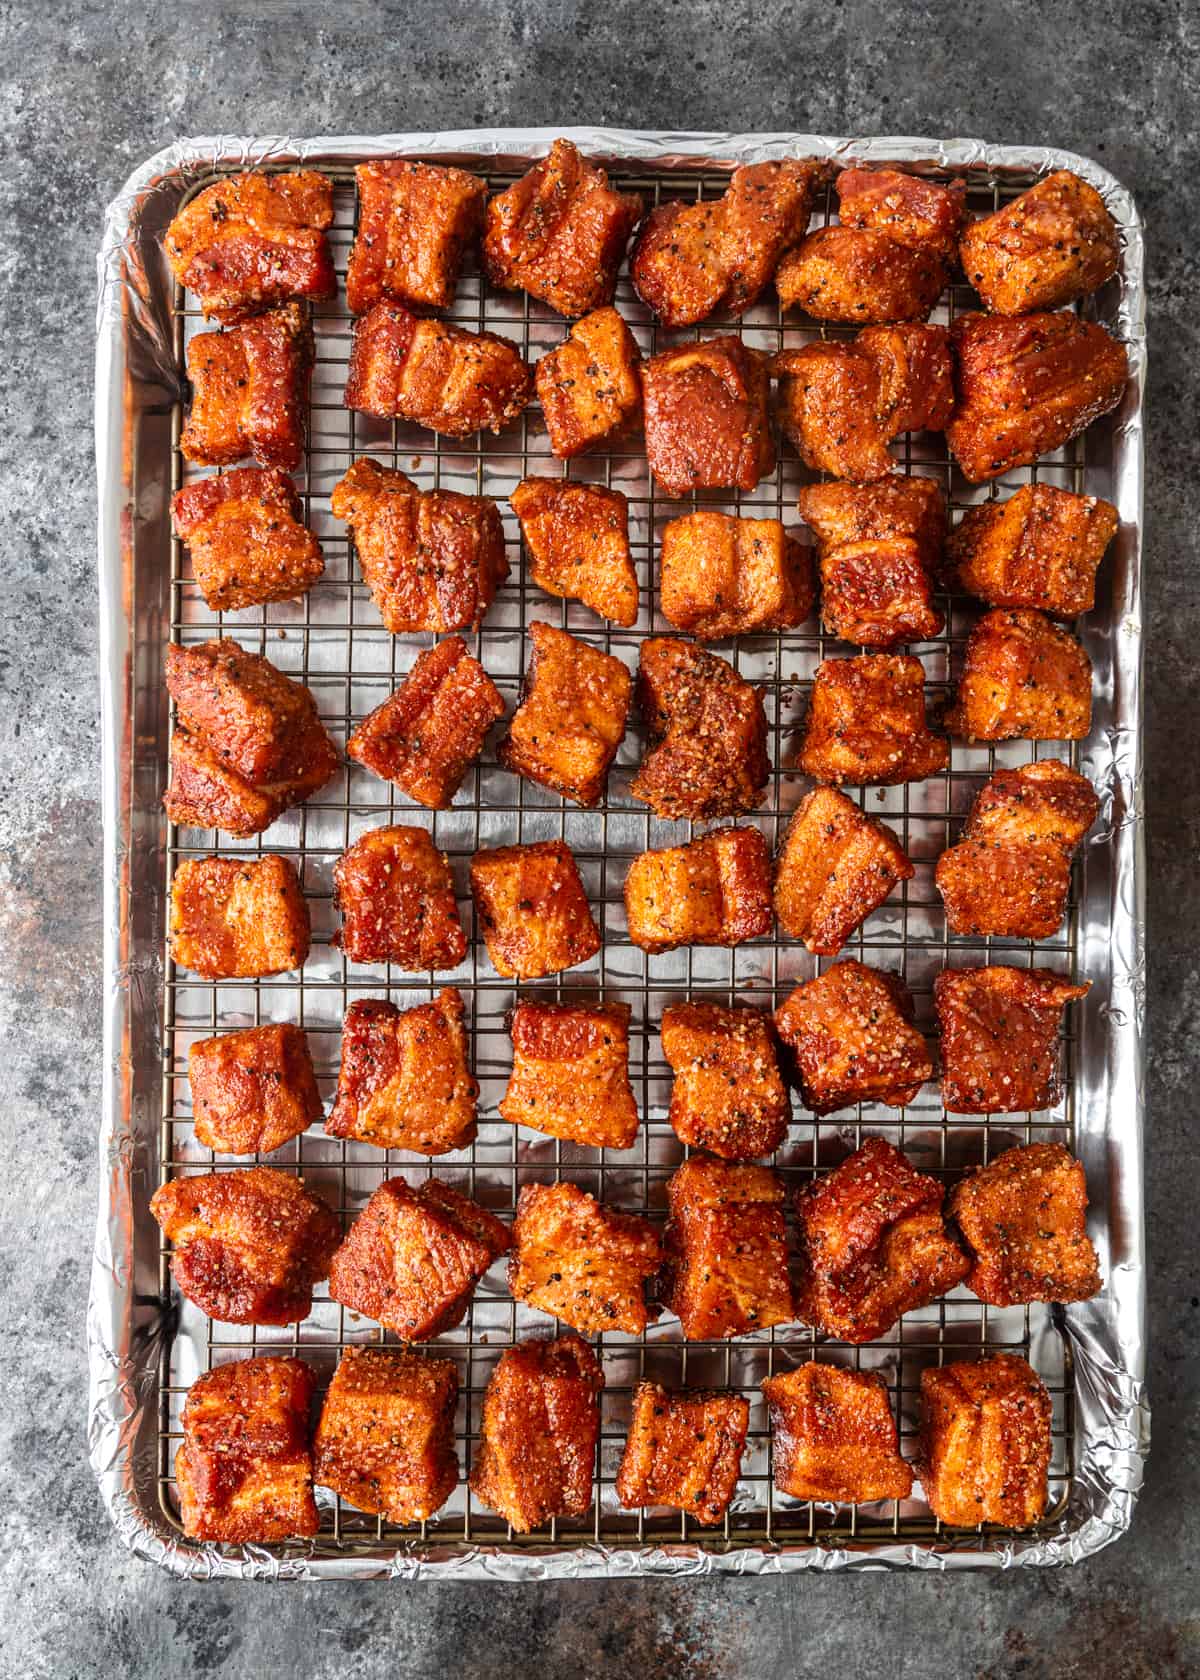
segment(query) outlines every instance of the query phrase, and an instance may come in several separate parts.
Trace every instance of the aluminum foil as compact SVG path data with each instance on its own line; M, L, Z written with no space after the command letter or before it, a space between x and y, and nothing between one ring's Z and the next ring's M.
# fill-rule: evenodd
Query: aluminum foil
M257 1579L444 1578L503 1581L629 1575L752 1574L891 1566L949 1569L1073 1563L1097 1551L1129 1527L1150 1435L1144 1381L1143 1109L1144 935L1140 651L1141 647L1142 409L1146 362L1142 227L1131 195L1089 159L1056 150L901 137L858 140L791 134L650 133L580 128L299 139L220 136L181 141L142 164L107 211L100 255L96 399L104 808L105 994L100 1196L87 1331L90 1362L89 1451L105 1504L129 1549L183 1576ZM159 803L168 726L160 673L171 613L166 567L168 455L153 441L178 393L170 282L160 238L188 186L215 167L300 162L335 164L388 155L441 156L449 161L519 167L544 154L558 131L603 161L693 170L792 156L963 170L991 177L1070 168L1098 188L1123 231L1123 267L1105 322L1128 347L1132 377L1104 460L1089 463L1088 487L1119 506L1110 615L1090 614L1080 629L1097 673L1092 733L1079 763L1102 792L1102 833L1085 851L1081 890L1079 964L1095 985L1081 1018L1075 1145L1087 1172L1106 1288L1096 1299L1055 1315L1070 1352L1075 1388L1075 1471L1064 1532L988 1546L969 1534L932 1544L526 1548L417 1542L348 1557L322 1539L280 1550L183 1542L158 1510L156 1449L165 1313L157 1284L158 1235L146 1207L157 1178L162 1097L160 1020L165 909L164 824Z

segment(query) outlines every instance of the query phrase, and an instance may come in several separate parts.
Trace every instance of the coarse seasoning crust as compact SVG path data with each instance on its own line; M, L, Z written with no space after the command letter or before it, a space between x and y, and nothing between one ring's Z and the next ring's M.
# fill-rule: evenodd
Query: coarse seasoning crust
M403 419L449 437L467 437L486 429L498 433L521 413L533 394L533 375L513 340L488 332L473 332L449 322L420 318L403 305L383 300L355 321L344 402L345 407L383 419Z
M1070 171L1060 170L1048 175L1000 209L969 224L960 240L960 255L965 276L990 311L1010 316L1057 308L1099 288L1118 271L1120 242L1116 225L1096 190Z
M334 219L331 181L313 170L274 174L254 172L235 175L205 188L178 212L164 235L164 249L176 281L199 297L204 316L233 322L290 299L326 300L336 296L336 277L326 232Z
M498 761L506 768L583 806L596 805L605 791L609 769L624 736L633 680L622 661L543 621L533 621L529 627L531 649L519 706L497 751Z
M996 608L982 616L969 634L961 677L953 702L942 718L948 732L968 740L1084 740L1091 730L1092 668L1088 653L1069 631L1033 610Z
M749 1008L727 1008L714 1003L692 1001L666 1006L660 1023L663 1054L675 1074L667 1119L682 1142L728 1160L748 1160L774 1153L786 1136L791 1106L779 1070L766 1012Z
M771 771L766 749L767 727L761 692L741 677L727 661L680 638L649 637L640 642L637 693L638 706L653 742L629 789L661 818L703 820L743 814L761 805Z
M301 499L292 480L276 468L240 467L216 476L199 479L176 492L171 501L172 531L187 546L196 582L210 610L223 612L300 598L324 573L324 561L318 540L301 521Z
M266 977L303 967L309 953L311 937L309 911L293 863L275 853L242 860L226 857L185 858L177 867L171 890L171 953L177 965L209 979Z
M704 508L669 522L663 530L660 555L661 609L671 625L703 640L795 627L809 616L816 596L811 557L807 548L786 532L781 520L743 518Z
M531 476L515 486L509 501L517 514L530 560L529 574L535 585L558 598L578 600L602 617L625 627L634 624L638 614L638 581L629 546L628 507L625 495L602 485Z
M591 312L573 325L563 344L540 358L535 367L535 385L553 454L560 459L570 459L606 438L618 438L635 429L641 414L641 358L637 341L616 308L606 307Z
M823 661L816 671L797 766L818 781L835 784L888 785L922 780L948 768L950 756L949 742L929 731L924 687L925 669L915 656L875 654Z
M306 1034L295 1024L279 1023L240 1030L193 1042L187 1055L195 1138L204 1147L226 1154L245 1155L273 1152L322 1119L323 1111Z
M915 869L891 828L865 813L846 796L833 788L818 787L803 798L790 820L775 865L773 900L775 914L784 931L818 955L837 955L855 929L884 902L899 882L913 878Z
M1005 1151L985 1166L970 1169L952 1191L947 1204L947 1216L955 1222L974 1263L965 1283L980 1300L995 1307L1044 1301L1061 1303L1090 1299L1102 1288L1096 1252L1086 1232L1087 1185L1083 1167L1059 1142L1025 1144Z
M736 945L771 931L770 864L766 840L756 828L732 828L712 832L682 846L643 852L632 860L626 877L624 895L629 941L649 953L661 953L682 945Z
M731 335L664 349L645 363L642 372L646 453L651 471L661 490L680 498L702 487L751 490L775 468L775 451L768 418L768 358Z
M465 957L469 945L458 914L449 862L423 827L396 825L368 830L351 845L334 866L334 905L342 916L342 925L331 939L352 963L391 963L411 972L455 968Z
M180 439L180 450L187 460L204 465L231 465L249 455L261 465L291 472L302 463L306 439L306 418L314 353L313 333L306 305L289 303L221 332L197 334L187 344L186 363L193 399Z
M1092 983L1073 984L1064 976L1049 970L996 966L944 970L934 981L934 1002L941 1029L942 1091L944 1105L948 1112L976 1114L1037 1111L1054 1107L1063 1095L1057 1042L1066 1004L1085 997Z
M900 1456L897 1431L886 1383L881 1373L850 1369L813 1360L792 1370L765 1379L761 1385L770 1411L775 1489L796 1499L855 1504L910 1497L913 1481L912 1469Z
M679 1317L686 1339L708 1341L750 1334L791 1321L795 1315L789 1278L783 1180L764 1166L733 1164L703 1155L693 1155L678 1168L667 1184L669 1220L665 1233L664 1302Z
M795 988L773 1017L777 1034L791 1052L798 1086L806 1106L818 1116L861 1103L877 1102L896 1108L906 1107L933 1073L933 1064L923 1037L913 1024L914 1007L911 995L898 976L846 959Z
M468 1066L463 998L456 987L441 990L433 1001L402 1011L384 999L357 999L349 1005L344 1022L337 1094L324 1128L330 1136L355 1139L381 1149L398 1148L433 1157L466 1147L475 1139L478 1085Z
M507 978L536 979L589 961L601 948L600 932L592 915L573 854L564 841L551 841L479 851L472 858L470 874L477 923L497 973Z
M1094 607L1096 572L1120 521L1116 506L1099 498L1080 495L1045 484L1025 485L1005 501L989 501L968 509L946 542L946 576L959 588L994 606L1037 609L1057 617L1071 619Z
M720 1523L735 1492L749 1424L749 1403L743 1396L694 1390L669 1391L656 1382L640 1381L635 1390L629 1431L615 1486L618 1501L626 1508L662 1506L683 1511L706 1527Z
M921 1377L922 1428L920 1476L923 1491L935 1516L949 1527L972 1527L988 1522L1015 1529L1031 1528L1045 1513L1051 1442L1052 1403L1049 1392L1025 1359L1009 1353L985 1359L952 1363L923 1370Z
M510 1123L526 1125L539 1132L593 1148L629 1149L638 1132L638 1113L628 1075L630 1005L619 1003L582 1003L560 1004L525 1001L516 1006L510 1028L514 1052L513 1068L498 1113Z
M358 217L356 235L346 269L346 302L352 314L360 315L385 298L418 308L439 309L452 306L465 248L480 231L487 193L486 182L463 169L403 160L373 160L357 165Z
M946 616L934 603L934 577L941 560L946 520L945 498L938 483L928 478L894 477L872 485L825 483L803 487L798 498L798 511L817 537L822 593L822 624L827 633L862 646L892 651L906 643L931 639L943 630Z
M662 1251L657 1229L641 1217L601 1206L592 1196L567 1181L551 1184L525 1184L521 1189L512 1230L514 1252L508 1266L508 1284L513 1297L558 1318L584 1335L615 1330L638 1336L644 1331L650 1316L646 1302L646 1283L661 1269Z

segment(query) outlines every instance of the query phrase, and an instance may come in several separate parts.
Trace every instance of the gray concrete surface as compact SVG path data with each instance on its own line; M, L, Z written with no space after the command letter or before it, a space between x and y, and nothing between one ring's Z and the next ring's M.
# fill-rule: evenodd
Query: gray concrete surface
M0 1147L0 1673L26 1680L198 1676L580 1676L882 1675L1176 1680L1200 1672L1196 1561L1200 1538L1197 1420L1196 1091L1200 1069L1200 897L1194 887L1200 813L1197 664L1200 279L1194 145L1200 88L1200 10L1193 0L1051 4L747 0L365 4L256 3L173 6L0 0L0 204L0 543L4 576L0 682ZM327 132L578 120L666 126L960 134L1068 146L1099 157L1137 192L1150 230L1151 361L1147 539L1151 958L1148 1158L1154 1459L1132 1536L1076 1572L946 1579L904 1576L508 1589L394 1586L263 1590L179 1585L125 1556L111 1537L84 1459L82 1323L95 1192L100 935L91 388L93 259L104 204L137 160L179 135L226 131Z

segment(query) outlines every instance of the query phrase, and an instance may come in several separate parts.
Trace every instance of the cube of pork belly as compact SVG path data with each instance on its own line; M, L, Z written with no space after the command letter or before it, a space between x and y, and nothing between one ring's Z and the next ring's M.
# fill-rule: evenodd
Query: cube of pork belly
M684 496L702 487L751 490L775 468L775 451L768 420L768 364L765 355L744 345L738 337L725 336L665 349L645 363L643 370L644 421L647 457L657 483L670 496Z
M583 806L595 805L604 794L610 766L624 735L633 680L622 661L545 622L535 621L529 627L531 649L519 706L496 753L502 766Z
M508 1283L513 1297L557 1318L584 1334L619 1330L636 1336L645 1330L648 1319L644 1285L662 1266L662 1251L657 1229L641 1217L605 1208L573 1183L525 1184L521 1190L512 1231L514 1252L508 1266Z
M913 1024L914 1007L911 995L899 977L848 959L796 987L774 1015L776 1031L793 1056L800 1091L807 1108L819 1115L867 1102L902 1108L914 1099L922 1084L933 1076L933 1065L923 1037Z
M520 414L532 396L532 374L514 341L489 332L473 332L445 321L418 318L401 304L382 301L355 322L343 405L381 419L403 419L449 437L467 437L486 429L497 432Z
M303 967L309 953L311 937L309 912L294 866L289 860L271 853L258 858L203 857L186 859L178 866L172 885L171 944L173 960L180 966L209 979L265 977Z
M934 1000L941 1030L942 1090L944 1107L950 1112L975 1114L1038 1111L1056 1106L1063 1092L1057 1042L1065 1006L1087 995L1091 983L1072 984L1065 976L1046 970L997 966L944 970L934 982Z
M1083 1167L1060 1143L1045 1142L1010 1148L986 1166L970 1170L952 1191L947 1206L948 1216L955 1221L973 1260L966 1284L980 1300L995 1307L1037 1302L1071 1302L1089 1299L1100 1291L1101 1281L1096 1252L1086 1233L1087 1186Z
M529 1338L504 1351L490 1378L484 1396L480 1437L470 1478L471 1493L483 1504L503 1516L517 1533L527 1533L558 1517L577 1517L585 1514L592 1504L592 1482L599 1429L599 1397L605 1383L601 1365L588 1345L573 1334L554 1340Z
M546 1004L526 1002L518 1004L510 1024L515 1058L507 1090L498 1110L505 1120L559 1138L595 1148L630 1149L638 1133L638 1113L628 1075L630 1006L617 1003Z
M749 1403L741 1396L693 1390L669 1391L657 1383L641 1381L635 1390L630 1428L615 1486L617 1498L626 1509L660 1505L683 1511L707 1527L720 1523L736 1489L749 1422Z
M612 302L617 274L629 236L641 216L644 203L638 194L622 194L611 187L604 169L586 160L568 139L555 139L548 155L487 205L483 253L489 283L502 289L522 289L567 316L579 316Z
M797 1299L798 1315L821 1332L858 1345L882 1337L903 1314L939 1298L965 1278L971 1263L946 1230L942 1212L943 1189L938 1180L915 1171L894 1145L874 1136L832 1171L821 1175L795 1194L800 1271Z
M314 351L312 329L304 306L292 303L222 332L198 334L187 345L187 370L192 389L191 408L180 439L181 453L194 463L229 466L248 455L262 465L292 472L303 460L309 390Z
M357 165L358 225L346 272L346 303L353 314L360 315L385 298L420 308L449 308L453 303L464 250L480 229L487 192L485 181L459 168L400 160L375 160Z
M949 538L946 555L948 571L958 587L994 606L1034 608L1062 618L1071 618L1094 607L1096 572L1120 521L1116 507L1100 498L1079 495L1044 484L1025 485L1006 501L988 501L968 510Z
M459 918L449 862L423 828L397 825L370 830L353 843L334 867L334 904L344 917L341 929L332 937L351 962L392 963L412 972L456 967L467 953L467 940Z
M452 1362L376 1346L348 1347L343 1351L328 1390L314 1436L314 1477L352 1506L398 1524L422 1522L434 1516L458 1484L458 1464L454 1441L454 1420L458 1389L457 1369Z
M275 1151L321 1119L323 1111L306 1034L297 1026L285 1023L259 1026L193 1042L188 1054L188 1068L196 1141L218 1153L245 1155Z
M767 727L761 693L724 660L679 638L649 637L640 644L637 686L638 705L654 742L631 784L630 792L664 818L701 820L739 815L760 805L771 773L766 749Z
M497 1218L453 1188L432 1178L412 1187L400 1176L385 1181L372 1195L332 1259L329 1276L329 1296L352 1311L373 1318L408 1343L431 1339L463 1321L477 1284L487 1270L510 1246L509 1232Z
M553 453L560 459L569 459L608 437L619 437L637 424L642 406L639 346L617 309L608 307L593 311L574 324L563 343L536 362L535 383Z
M697 1154L683 1163L667 1184L670 1219L664 1236L666 1305L679 1316L686 1339L706 1341L744 1335L791 1321L795 1317L789 1279L783 1181L769 1167L735 1165Z
M360 999L351 1003L345 1017L337 1094L324 1128L331 1137L352 1138L376 1147L409 1150L432 1157L465 1147L475 1138L478 1085L468 1068L463 1000L457 988L446 988L431 1002L403 1011L383 999Z
M1116 226L1097 190L1068 170L1052 173L997 211L970 224L961 237L960 252L964 273L990 311L1006 315L1018 315L1037 310L1052 310L1094 291L1117 272L1121 246Z
M1009 1528L1026 1528L1037 1522L1045 1512L1051 1443L1052 1404L1049 1393L1025 1358L1003 1353L985 1360L957 1362L924 1370L921 1375L922 1431L921 1485L934 1515L947 1526L970 1527L989 1522Z
M627 627L635 622L638 609L637 574L630 554L627 501L623 494L600 485L576 483L568 480L531 477L519 483L510 495L530 557L530 575L539 588L556 597L579 600L602 617Z
M239 468L189 484L175 493L171 505L173 532L189 549L194 576L209 609L226 612L296 598L306 593L325 571L319 542L301 521L301 501L292 480L275 468Z
M855 1504L910 1497L913 1480L912 1470L899 1453L898 1435L885 1380L880 1374L811 1361L788 1372L767 1378L761 1385L770 1410L775 1487L784 1494L803 1500Z
M311 1312L313 1286L327 1277L331 1258L341 1240L340 1220L324 1200L308 1192L297 1177L267 1167L258 1166L169 1180L151 1198L150 1211L174 1248L172 1272L181 1293L215 1321L239 1324L288 1325L304 1318Z
M776 862L773 900L776 917L790 937L802 939L809 950L820 955L837 955L851 934L886 899L898 882L913 878L915 870L892 829L866 814L841 792L821 786L811 791L794 811Z
M287 806L272 793L261 791L229 768L202 741L178 726L172 734L170 746L170 783L162 803L170 821L181 826L214 829L238 837L251 837L268 828Z
M332 515L350 526L361 571L387 630L396 633L477 628L509 572L499 511L490 498L442 490L422 491L404 474L365 457L355 462L332 491Z
M765 1012L748 1008L725 1008L713 1003L690 1002L668 1006L662 1014L661 1031L663 1053L674 1074L668 1119L680 1141L728 1160L747 1160L773 1153L785 1139L791 1107L779 1070Z
M712 832L683 846L646 851L634 858L627 874L624 892L629 941L653 955L684 945L733 946L771 931L769 852L764 837L756 829L736 828Z
M234 175L205 189L185 205L173 219L164 238L164 248L176 281L199 297L204 316L234 321L289 299L325 300L336 296L336 279L326 231L333 221L332 182L315 171L301 170L277 174L250 173Z
M795 627L808 617L816 595L810 551L786 533L781 520L740 518L713 510L700 510L667 523L661 542L661 611L672 625L702 640Z
M946 508L942 491L933 479L896 477L871 485L828 483L803 487L798 498L799 512L817 536L822 588L822 624L828 633L863 646L887 650L938 635L945 625L944 613L933 604L933 578L941 556L945 532Z
M1021 738L1035 740L1086 739L1091 727L1092 664L1085 650L1070 632L1036 612L1022 609L993 609L976 622L968 638L963 668L954 701L944 714L945 729L970 741Z
M839 217L842 227L878 229L908 245L936 250L948 263L954 259L965 212L965 183L958 181L942 184L897 170L852 168L840 173L835 184L840 200Z
M460 637L452 635L419 655L401 686L357 726L347 742L346 755L402 789L409 796L431 809L449 808L472 762L480 755L489 727L504 714L504 703L496 687Z
M182 1415L183 1442L174 1461L183 1531L187 1538L233 1544L264 1543L318 1533L319 1519L313 1495L312 1459L309 1444L309 1414L316 1381L312 1368L299 1358L260 1355L223 1364L199 1376L189 1391Z
M495 970L505 978L536 979L586 962L601 949L601 941L572 852L563 841L547 841L477 852L471 862L471 885L478 924Z
M819 781L835 784L888 785L922 780L947 768L950 757L949 742L931 733L927 723L923 665L914 656L877 654L823 661L815 675L798 767Z

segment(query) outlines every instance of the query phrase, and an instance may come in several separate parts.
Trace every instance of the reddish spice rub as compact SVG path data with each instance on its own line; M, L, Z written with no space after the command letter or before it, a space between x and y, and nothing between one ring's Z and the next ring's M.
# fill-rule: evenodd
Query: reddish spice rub
M432 1001L404 1011L382 999L357 999L349 1005L344 1022L337 1094L324 1128L331 1137L352 1138L382 1149L399 1148L434 1157L465 1147L475 1138L478 1085L468 1066L463 999L457 988L446 988Z
M617 1499L625 1508L664 1506L686 1512L704 1526L720 1524L736 1489L749 1422L749 1405L745 1397L694 1390L669 1391L655 1382L641 1381L635 1389L630 1427L616 1482Z

